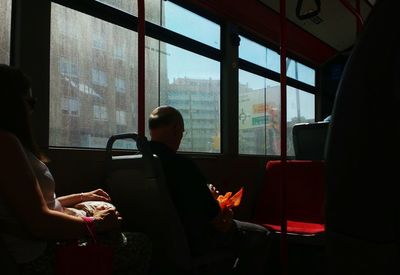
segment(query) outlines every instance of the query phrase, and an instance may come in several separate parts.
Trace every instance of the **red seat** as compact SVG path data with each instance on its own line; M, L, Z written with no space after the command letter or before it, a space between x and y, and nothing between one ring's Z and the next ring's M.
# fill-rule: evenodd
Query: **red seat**
M283 177L287 177L287 198L286 213L288 222L287 225L287 233L310 235L321 233L325 231L324 220L324 188L325 166L324 161L294 160L286 162L286 174L283 173L283 163L280 161L269 161L266 166L266 182L260 194L253 221L273 231L279 232L281 229L282 187Z
M325 231L325 226L324 224L320 224L305 222L299 222L287 220L287 230L289 233L306 234L314 234L321 233ZM278 232L281 232L281 225L267 224L261 224L270 230Z

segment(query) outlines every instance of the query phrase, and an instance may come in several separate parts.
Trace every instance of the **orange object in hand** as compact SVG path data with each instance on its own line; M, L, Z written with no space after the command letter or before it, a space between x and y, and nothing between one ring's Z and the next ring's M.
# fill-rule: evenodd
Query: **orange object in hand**
M222 195L218 196L217 201L219 202L221 209L236 207L240 205L241 200L243 192L243 186L236 194L232 196L232 192L227 192L223 197Z

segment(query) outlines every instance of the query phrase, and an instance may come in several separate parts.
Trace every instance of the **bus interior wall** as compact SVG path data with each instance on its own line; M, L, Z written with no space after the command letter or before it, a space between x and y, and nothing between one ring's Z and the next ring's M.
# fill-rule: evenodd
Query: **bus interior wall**
M244 191L242 203L235 211L235 218L242 220L250 220L252 217L252 213L255 201L258 199L257 192L261 186L265 179L264 173L259 173L265 169L265 158L260 157L242 156L229 157L205 156L193 158L195 162L210 182L218 188L222 194L229 192L235 192L244 186ZM99 151L93 151L91 156L87 152L78 150L73 151L60 149L49 151L50 162L48 164L57 183L57 196L90 190L95 188L104 187L104 183L106 174L105 167L105 152Z

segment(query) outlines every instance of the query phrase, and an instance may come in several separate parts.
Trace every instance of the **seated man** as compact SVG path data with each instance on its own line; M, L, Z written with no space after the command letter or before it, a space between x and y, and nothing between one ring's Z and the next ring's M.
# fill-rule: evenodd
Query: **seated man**
M217 201L218 191L211 185L207 185L207 180L202 174L193 161L183 156L176 154L183 136L184 128L184 121L179 111L169 106L160 106L151 113L149 120L149 126L151 139L150 144L151 151L160 158L163 168L168 188L171 196L186 232L188 241L193 255L200 255L216 249L229 249L235 251L239 257L239 270L246 275L250 269L252 274L264 274L264 267L266 259L269 232L263 227L253 224L243 222L232 219L233 215L232 209L221 211Z

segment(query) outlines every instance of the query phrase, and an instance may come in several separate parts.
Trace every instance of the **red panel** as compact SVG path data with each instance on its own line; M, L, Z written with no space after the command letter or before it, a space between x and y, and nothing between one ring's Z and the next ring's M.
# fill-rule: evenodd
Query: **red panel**
M203 0L199 1L193 0L187 0L200 8L207 10L211 13L221 18L229 20L239 25L251 33L265 40L273 43L278 46L279 44L279 32L280 34L279 14L266 6L257 0ZM308 61L315 65L321 64L337 53L337 51L311 34L305 31L293 23L288 22L287 27L287 49L291 52Z

